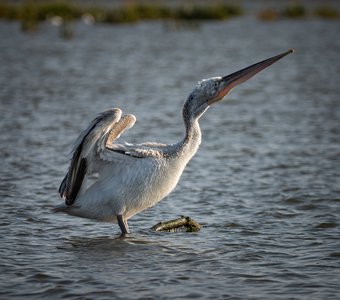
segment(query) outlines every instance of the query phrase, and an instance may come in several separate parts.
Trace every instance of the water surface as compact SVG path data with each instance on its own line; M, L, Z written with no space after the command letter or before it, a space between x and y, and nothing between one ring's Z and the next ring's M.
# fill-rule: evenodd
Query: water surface
M0 127L0 199L1 203L0 218L1 250L0 299L33 298L105 299L174 298L231 299L334 299L339 297L340 263L340 187L339 183L340 127L339 77L340 65L339 23L335 21L303 20L262 23L250 18L241 18L227 22L202 23L199 27L176 30L159 22L115 26L74 24L74 39L66 40L59 38L58 29L47 24L42 26L38 33L22 34L17 23L0 23ZM233 91L225 101L211 108L201 119L203 142L197 154L187 167L176 190L166 199L154 207L137 215L130 220L131 234L125 239L119 238L118 226L51 213L49 209L60 202L56 191L66 171L71 144L79 133L98 112L111 107L120 107L123 111L137 115L137 122L126 138L131 142L157 141L169 143L178 141L184 133L181 117L181 106L197 81L203 78L227 74L288 49L295 48L296 52ZM155 233L148 229L157 222L174 218L181 215L189 215L204 226L199 233Z

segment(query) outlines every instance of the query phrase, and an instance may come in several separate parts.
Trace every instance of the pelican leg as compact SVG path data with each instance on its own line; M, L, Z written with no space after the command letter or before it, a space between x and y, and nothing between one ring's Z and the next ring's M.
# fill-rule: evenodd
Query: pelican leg
M127 220L126 221L122 215L117 215L117 218L118 224L121 230L123 236L124 235L129 233L129 230Z

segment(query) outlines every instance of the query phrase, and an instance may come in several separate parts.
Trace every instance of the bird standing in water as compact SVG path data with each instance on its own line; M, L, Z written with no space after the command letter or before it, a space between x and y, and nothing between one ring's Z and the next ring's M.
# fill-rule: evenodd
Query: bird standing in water
M222 100L232 88L246 81L256 74L294 51L289 50L278 55L262 61L224 77L214 77L200 81L189 96L183 106L183 116L185 128L184 138L175 144L146 143L133 145L128 143L115 143L122 133L134 125L136 118L132 115L123 115L121 109L115 108L100 113L78 137L73 148L72 157L68 171L61 184L59 190L60 196L65 199L65 203L52 209L56 212L62 212L75 216L109 222L118 223L123 235L129 233L127 220L137 213L154 205L165 197L175 188L186 165L195 154L201 142L201 132L198 121L207 109L213 104ZM89 186L87 178L93 174L98 174L97 179Z

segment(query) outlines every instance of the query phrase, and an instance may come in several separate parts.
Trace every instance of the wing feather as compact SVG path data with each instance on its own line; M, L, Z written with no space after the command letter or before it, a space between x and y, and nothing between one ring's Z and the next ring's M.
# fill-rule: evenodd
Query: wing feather
M113 141L119 138L122 133L133 126L136 120L136 118L132 115L128 115L121 117L122 111L117 108L101 112L79 136L76 141L72 152L72 156L68 172L61 183L59 190L60 196L64 198L67 205L72 205L74 202L81 188L86 176L95 172L98 161L100 159L101 153L106 151L112 147Z

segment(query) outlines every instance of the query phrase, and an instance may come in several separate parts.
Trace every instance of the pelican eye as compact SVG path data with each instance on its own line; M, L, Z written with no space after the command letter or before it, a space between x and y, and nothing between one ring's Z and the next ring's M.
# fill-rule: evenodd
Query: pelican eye
M219 89L219 82L215 81L214 84L213 88L214 92L215 95L218 91Z

